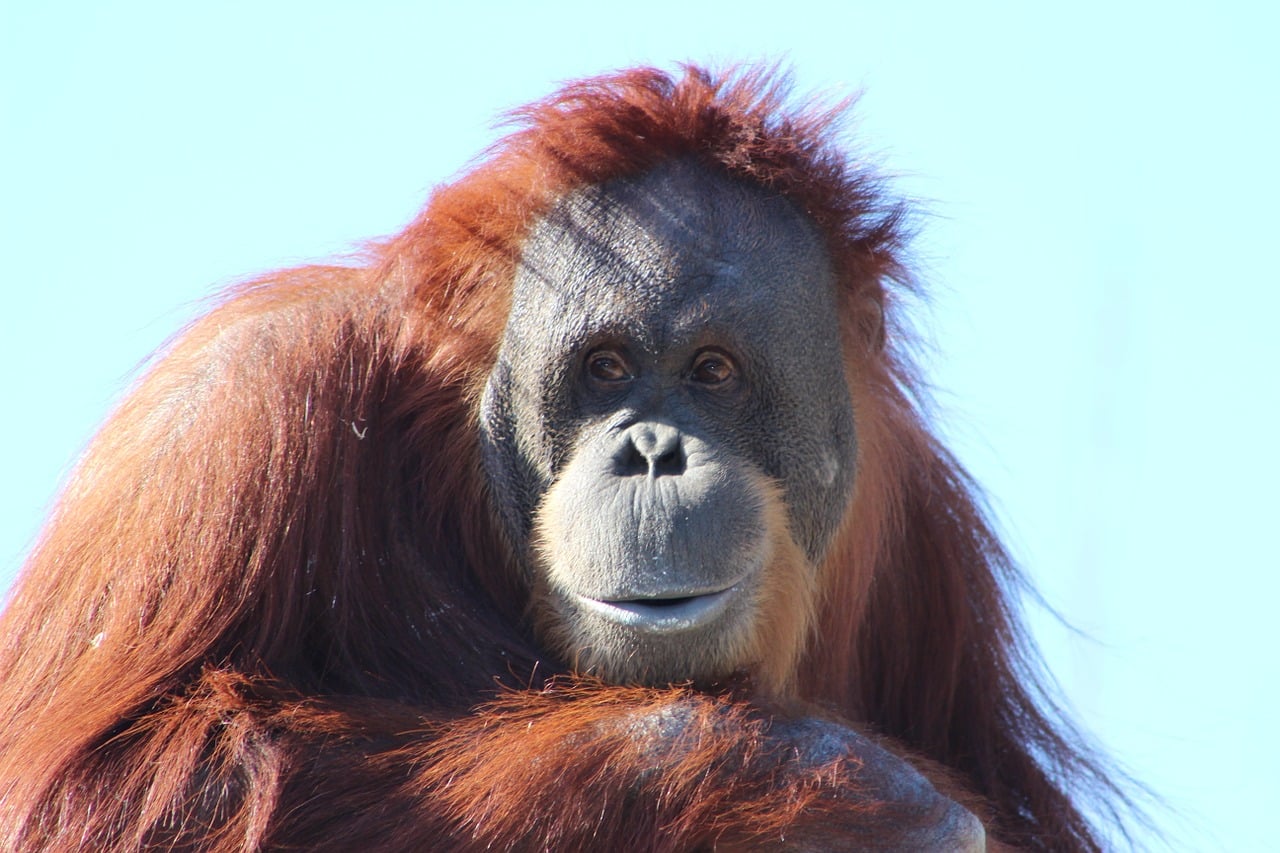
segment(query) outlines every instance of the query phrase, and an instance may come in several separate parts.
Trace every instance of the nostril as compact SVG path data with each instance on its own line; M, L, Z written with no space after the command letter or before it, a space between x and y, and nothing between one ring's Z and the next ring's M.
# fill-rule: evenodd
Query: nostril
M623 449L616 457L618 474L622 476L643 476L649 473L649 464L646 458L632 442L628 441Z
M652 476L675 476L683 474L686 466L685 456L682 446L678 445L667 450L652 461Z

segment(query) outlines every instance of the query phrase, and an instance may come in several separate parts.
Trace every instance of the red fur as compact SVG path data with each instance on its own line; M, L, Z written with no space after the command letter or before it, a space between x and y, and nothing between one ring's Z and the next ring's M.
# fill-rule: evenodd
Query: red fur
M528 592L493 526L477 461L476 406L505 319L513 264L527 228L550 203L574 187L640 171L668 157L692 156L790 197L821 227L842 283L848 360L860 439L858 493L824 567L815 639L799 665L795 702L814 703L893 738L924 760L937 784L989 818L991 832L1009 843L1049 849L1095 849L1101 842L1068 794L1085 788L1110 794L1116 789L1047 712L1025 664L1006 592L1018 582L962 471L923 426L893 323L895 292L907 279L900 262L903 207L885 201L873 176L838 153L833 135L841 111L787 112L784 86L764 71L716 77L691 68L679 80L644 68L575 84L513 116L517 126L472 173L435 193L420 218L359 267L314 267L279 273L242 288L177 339L90 446L30 558L0 628L0 849L130 849L142 845L239 847L576 849L609 839L614 849L683 849L715 843L750 846L827 807L823 792L854 784L840 762L806 777L779 778L760 757L768 716L759 705L676 690L635 690L544 677L564 669L539 655L522 617ZM657 758L642 753L626 722L676 703L695 710L680 747ZM891 847L894 821L870 805L863 819Z

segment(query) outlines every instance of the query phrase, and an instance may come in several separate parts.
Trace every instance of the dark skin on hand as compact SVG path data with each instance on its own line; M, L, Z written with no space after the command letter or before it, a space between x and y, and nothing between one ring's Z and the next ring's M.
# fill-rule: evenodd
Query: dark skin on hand
M469 173L435 192L420 218L357 265L287 269L239 288L174 343L103 428L69 483L25 569L0 627L0 843L4 849L935 850L1100 849L1102 837L1071 800L1076 789L1116 803L1124 797L1046 703L1021 663L1024 652L1006 592L1017 580L963 473L918 415L894 297L911 280L902 263L905 206L884 196L877 177L834 145L836 111L791 110L777 77L751 69L718 76L690 67L679 78L644 68L574 84L517 114L518 127Z

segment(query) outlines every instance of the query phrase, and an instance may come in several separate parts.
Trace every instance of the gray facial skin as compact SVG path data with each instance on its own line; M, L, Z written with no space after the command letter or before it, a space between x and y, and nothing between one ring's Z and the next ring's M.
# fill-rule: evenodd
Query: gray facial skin
M677 159L640 176L583 189L562 199L531 231L516 274L511 312L482 408L485 461L496 504L518 559L551 600L552 645L570 659L584 652L597 673L610 680L658 683L719 677L743 666L779 556L778 526L809 573L818 564L850 501L855 461L854 424L840 343L833 272L815 228L789 201L691 161Z

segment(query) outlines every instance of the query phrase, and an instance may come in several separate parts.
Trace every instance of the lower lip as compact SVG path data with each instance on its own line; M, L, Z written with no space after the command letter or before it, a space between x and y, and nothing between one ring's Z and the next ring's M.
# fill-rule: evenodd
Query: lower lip
M720 591L693 597L675 604L656 604L652 600L614 601L603 601L576 595L578 603L589 612L620 625L653 634L673 634L694 630L713 621L721 615L739 588L739 583Z

